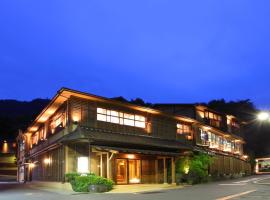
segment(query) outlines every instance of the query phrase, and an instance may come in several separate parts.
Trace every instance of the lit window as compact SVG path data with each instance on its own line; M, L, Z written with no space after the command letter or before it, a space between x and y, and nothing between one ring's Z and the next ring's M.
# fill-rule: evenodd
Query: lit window
M138 127L145 128L145 122L137 121L135 121L135 126Z
M177 133L180 134L187 134L191 132L191 126L186 124L177 124Z
M114 116L118 117L119 115L120 114L116 111L111 111L111 116Z
M77 168L77 172L80 173L89 173L89 162L88 157L78 157Z
M113 117L112 115L111 120L111 122L114 123L119 124L119 117Z
M97 114L97 120L102 121L106 121L106 115L101 114Z
M130 114L124 113L124 117L125 119L129 119L134 120L134 115Z
M134 120L124 119L124 125L133 126L134 126Z
M109 110L101 108L97 108L97 120L100 121L110 122L112 123L124 125L133 126L141 128L145 128L146 126L146 120L144 116L131 114L127 113L120 112L113 110Z
M106 115L106 109L98 108L97 109L97 113L103 114Z
M186 135L186 137L188 140L192 140L193 139L192 134L192 130L191 125L186 124L182 124L178 123L177 126L177 134L183 135L182 134Z

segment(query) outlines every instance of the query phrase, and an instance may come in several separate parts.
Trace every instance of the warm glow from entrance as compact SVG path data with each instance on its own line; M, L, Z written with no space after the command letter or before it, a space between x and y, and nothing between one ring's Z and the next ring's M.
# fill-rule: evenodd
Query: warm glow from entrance
M88 157L78 157L77 168L77 172L80 173L89 173L89 161Z
M128 154L127 157L127 158L132 159L136 158L134 157L136 156L132 154Z

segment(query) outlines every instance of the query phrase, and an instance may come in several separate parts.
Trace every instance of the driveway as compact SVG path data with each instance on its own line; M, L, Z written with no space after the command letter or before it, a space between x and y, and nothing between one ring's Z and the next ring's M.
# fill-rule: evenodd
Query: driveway
M94 194L82 194L66 192L57 188L53 190L44 188L35 188L28 184L6 183L0 184L0 200L30 200L34 199L43 200L92 200L159 200L177 200L181 199L186 200L209 200L246 199L270 199L270 185L264 184L260 184L261 182L266 183L270 183L270 175L261 175L259 176L253 176L235 180L231 180L219 182L204 184L181 188L156 191L129 193L116 193Z

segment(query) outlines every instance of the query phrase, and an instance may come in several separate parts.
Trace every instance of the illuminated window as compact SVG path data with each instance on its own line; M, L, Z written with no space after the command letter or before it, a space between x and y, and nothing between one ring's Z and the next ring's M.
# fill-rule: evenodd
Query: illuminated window
M224 151L227 152L232 152L232 142L226 139L224 141Z
M192 130L191 125L186 124L182 124L178 123L177 126L177 134L182 134L180 135L184 134L186 137L186 139L191 140L193 139L192 134Z
M143 128L147 127L146 126L146 120L144 116L131 114L127 113L120 112L113 110L109 110L101 108L97 108L97 120L100 121L108 122L118 124Z
M177 133L180 134L186 134L191 132L191 126L186 124L179 124L178 122L177 127Z
M39 132L36 132L32 137L32 144L38 144L39 136Z
M63 128L65 125L65 115L62 113L58 115L53 118L50 124L50 129L53 134L57 128Z
M202 118L206 117L205 116L205 113L202 111L198 110L198 115Z
M209 122L211 126L219 127L221 126L221 122L222 120L221 116L212 112L206 111L205 111L204 115L206 119L209 119Z
M42 140L46 139L46 133L44 129L45 128L41 128L39 131L39 136L41 141Z
M88 157L78 157L77 164L77 172L80 173L89 173L89 161Z

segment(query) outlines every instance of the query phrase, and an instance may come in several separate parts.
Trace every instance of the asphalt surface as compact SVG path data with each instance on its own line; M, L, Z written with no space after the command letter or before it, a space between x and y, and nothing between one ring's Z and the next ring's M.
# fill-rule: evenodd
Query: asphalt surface
M86 194L65 192L58 189L46 188L39 189L27 184L7 183L0 183L0 200L35 200L33 199L43 200L112 200L177 200L181 199L186 200L216 200L239 199L258 200L256 199L270 200L270 175L262 175L260 176L253 176L239 179L224 181L185 187L181 189L168 190L139 193L121 194Z

